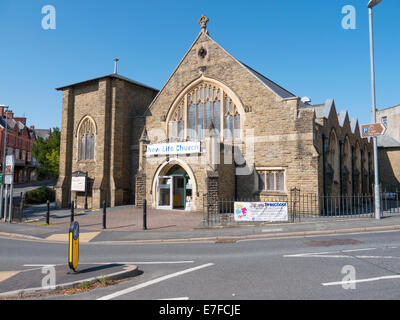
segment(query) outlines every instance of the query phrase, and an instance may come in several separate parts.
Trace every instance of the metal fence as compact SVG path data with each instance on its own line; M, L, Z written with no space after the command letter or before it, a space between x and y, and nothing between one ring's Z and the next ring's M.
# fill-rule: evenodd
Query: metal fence
M218 203L210 203L206 194L203 199L203 221L205 225L234 225L249 224L249 222L237 222L234 218L234 202L286 202L288 206L289 223L325 218L373 218L375 209L374 196L366 194L334 196L320 196L316 194L312 194L302 193L297 190L293 190L287 195L264 196L236 199L218 199ZM400 214L400 194L398 191L392 192L381 192L381 217ZM253 224L265 224L265 222L257 222Z

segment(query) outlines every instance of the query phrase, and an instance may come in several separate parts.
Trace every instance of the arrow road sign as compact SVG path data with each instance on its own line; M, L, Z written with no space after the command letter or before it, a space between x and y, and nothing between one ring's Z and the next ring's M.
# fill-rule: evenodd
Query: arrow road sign
M385 134L387 129L385 125L382 123L378 123L374 124L362 125L362 138L373 137L375 137L380 136Z

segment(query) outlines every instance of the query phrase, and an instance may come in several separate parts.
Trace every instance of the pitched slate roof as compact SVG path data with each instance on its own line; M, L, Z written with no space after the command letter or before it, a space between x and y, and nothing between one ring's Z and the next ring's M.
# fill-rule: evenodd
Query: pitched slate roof
M253 69L242 62L239 62L248 70L274 92L282 98L284 99L287 98L295 98L296 96L287 90L277 84L263 75Z
M4 128L5 128L5 124L6 124L5 118L0 117L0 126ZM12 129L8 123L7 124L7 128L8 130L12 130Z
M339 125L343 127L344 123L345 120L348 113L347 110L343 110L339 113L341 114L338 114L338 119Z
M111 78L123 80L141 87L149 89L155 91L159 91L159 90L143 84L141 83L126 77L122 76L118 74L110 74L104 76L91 79L80 82L75 83L65 86L57 88L55 89L58 90L63 90L67 88L76 86L88 83L93 81L97 81L106 78Z
M355 133L356 128L358 123L358 119L357 118L353 118L352 120L351 118L350 125L352 133Z
M377 143L378 147L384 148L393 147L400 147L400 142L389 135L385 135L377 137Z
M325 103L325 104L314 105L310 106L314 109L316 116L316 118L328 118L333 104L333 99L327 99Z

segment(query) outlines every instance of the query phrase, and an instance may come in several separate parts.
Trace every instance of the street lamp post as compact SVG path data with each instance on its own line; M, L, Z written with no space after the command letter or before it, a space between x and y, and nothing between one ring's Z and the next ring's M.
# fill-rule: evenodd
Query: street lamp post
M8 117L8 113L6 113L5 127L4 142L3 154L2 165L2 182L0 188L0 215L3 215L3 195L5 179L5 165L6 161L7 145L7 127L8 127L7 123ZM0 105L0 108L7 109L8 112L9 106L5 105ZM6 221L7 213L5 209L4 212L4 221ZM7 197L6 200L7 202Z
M373 8L383 0L370 0L368 4L369 16L369 26L370 48L371 74L372 101L372 106L373 110L372 115L372 122L376 125L376 104L375 81L375 74L374 51L373 28ZM374 185L375 199L375 218L380 221L381 218L381 213L380 192L379 173L378 160L378 156L377 137L373 137L374 153L374 167L375 181Z

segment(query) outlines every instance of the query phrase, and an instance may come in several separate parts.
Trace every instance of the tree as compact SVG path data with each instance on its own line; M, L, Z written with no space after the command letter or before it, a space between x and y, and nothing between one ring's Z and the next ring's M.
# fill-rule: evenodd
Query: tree
M57 179L59 172L60 148L60 138L61 134L59 128L53 128L52 132L47 140L40 137L39 136L36 142L32 148L32 154L39 164L38 170L38 174L39 180L46 179Z

